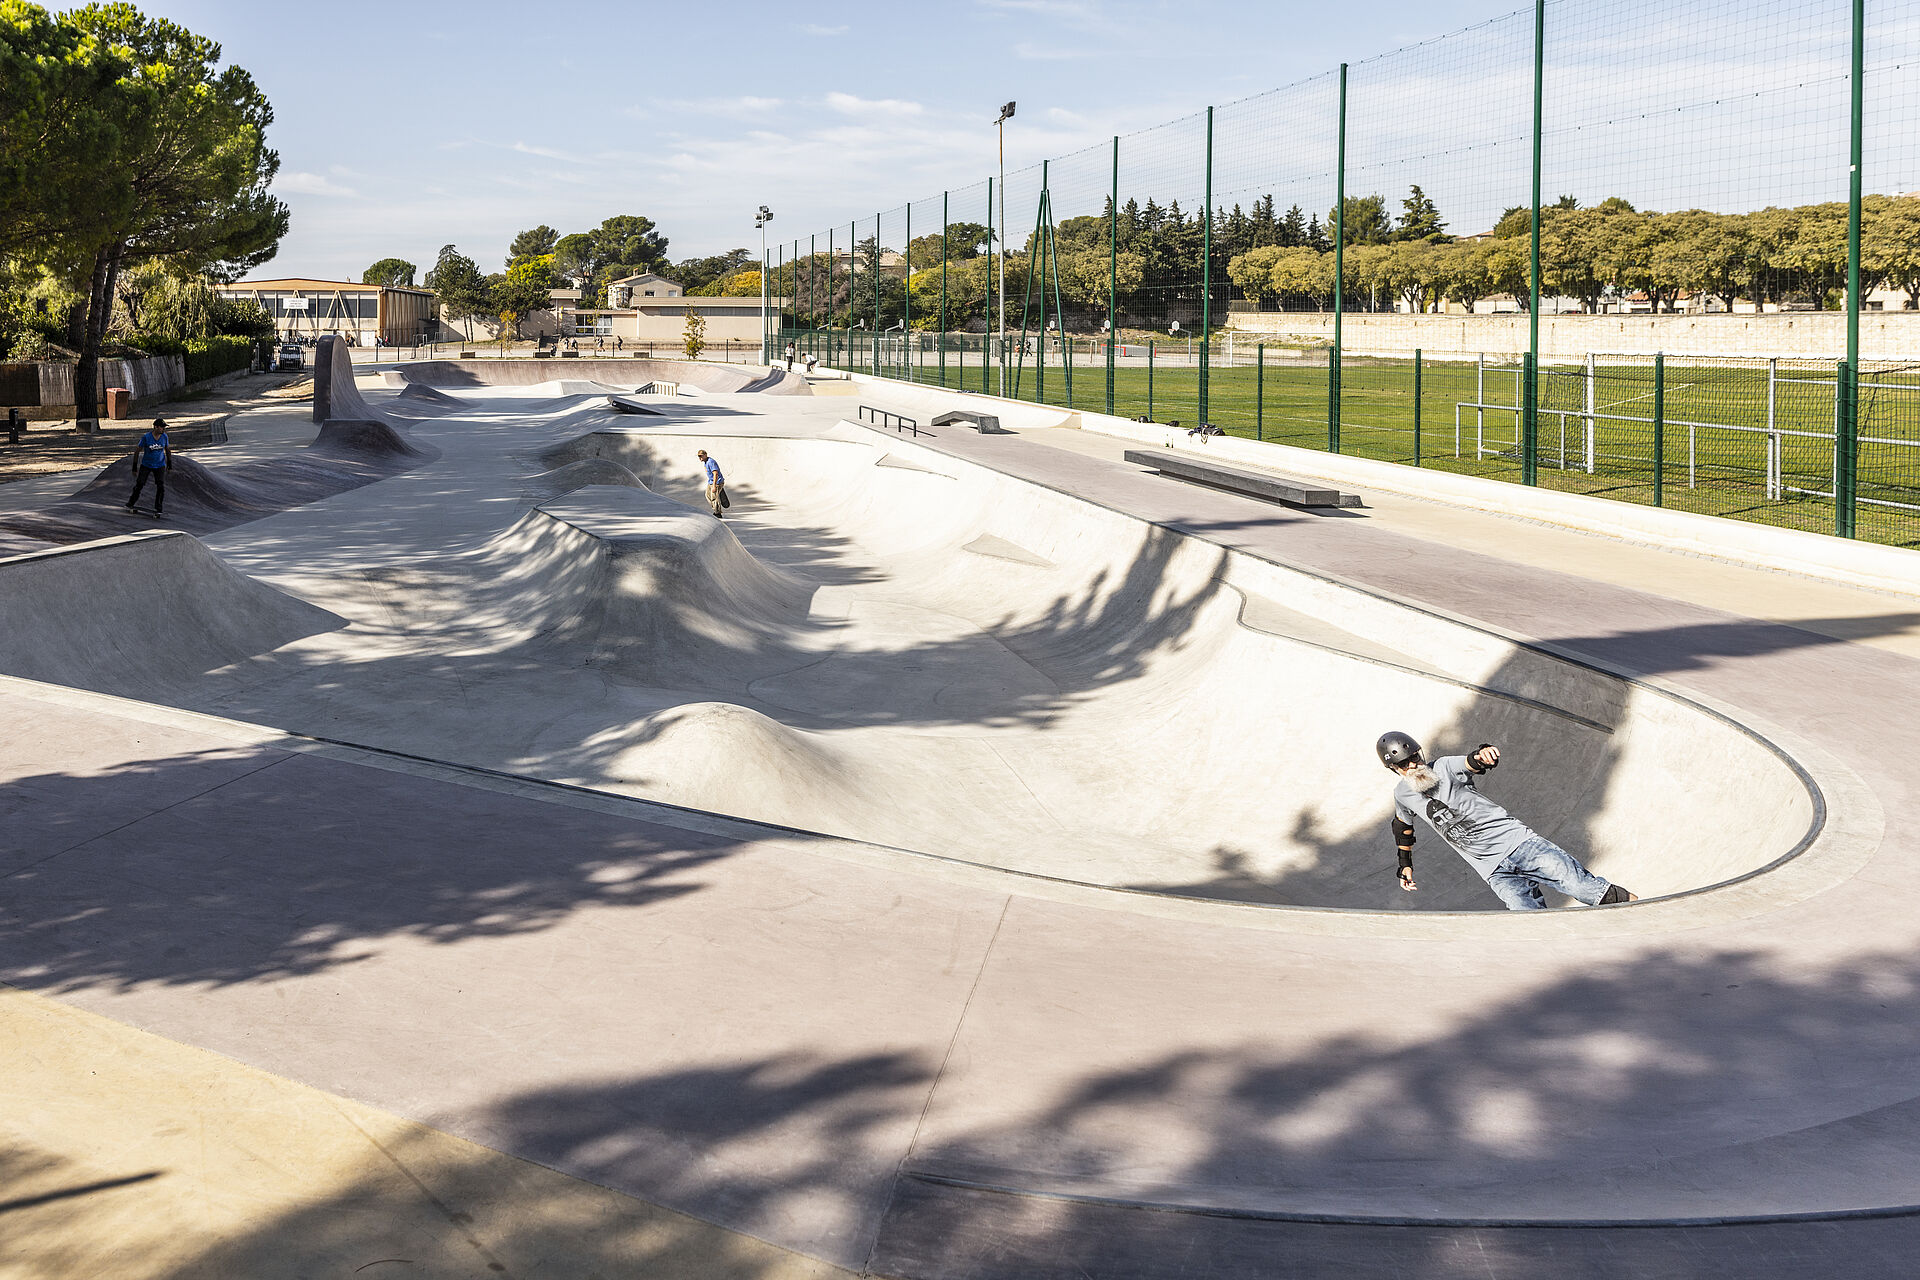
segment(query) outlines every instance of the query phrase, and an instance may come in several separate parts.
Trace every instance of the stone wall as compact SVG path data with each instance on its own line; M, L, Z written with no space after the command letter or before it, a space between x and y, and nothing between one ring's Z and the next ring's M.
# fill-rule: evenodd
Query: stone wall
M1840 312L1791 312L1753 315L1541 315L1540 349L1543 359L1582 359L1588 352L1837 359L1845 354L1845 314ZM1528 348L1528 317L1523 314L1475 315L1348 314L1343 318L1343 348L1350 353L1406 354L1417 348L1436 358L1523 352ZM1860 351L1863 359L1920 360L1920 312L1872 312L1860 316ZM1241 332L1319 343L1332 342L1332 313L1294 312L1241 313L1231 315L1232 327Z
M162 397L186 384L184 358L176 356L153 356L139 359L102 359L98 362L97 387L101 399L91 416L105 417L105 391L111 388L129 388L136 403ZM56 420L76 418L74 399L74 364L67 362L35 362L32 366L37 372L38 404L23 406L23 417L33 420Z

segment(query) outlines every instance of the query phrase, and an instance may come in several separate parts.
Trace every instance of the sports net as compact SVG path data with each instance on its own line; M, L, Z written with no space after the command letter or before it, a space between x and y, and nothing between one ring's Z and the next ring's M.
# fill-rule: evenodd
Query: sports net
M1920 0L1875 0L1858 25L1864 73L1854 76L1855 7L1851 0L1550 0L1432 40L969 185L862 215L792 242L771 265L783 307L780 337L833 368L1183 426L1204 422L1250 438L1904 545L1920 540ZM1859 289L1848 288L1850 241L1858 234ZM1853 147L1862 153L1860 200L1850 198Z

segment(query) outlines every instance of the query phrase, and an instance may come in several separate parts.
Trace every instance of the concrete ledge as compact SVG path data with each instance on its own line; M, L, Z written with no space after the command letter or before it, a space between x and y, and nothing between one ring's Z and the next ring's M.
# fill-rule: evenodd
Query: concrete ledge
M1517 484L1231 437L1216 437L1204 448L1214 456L1253 465L1283 468L1302 477L1402 494L1512 516L1757 567L1788 572L1901 595L1920 595L1920 552L1806 532L1522 486ZM1183 431L1101 415L1081 414L1081 429L1185 452Z
M1361 505L1358 498L1330 488L1312 488L1284 476L1255 472L1179 456L1170 451L1128 450L1122 456L1126 462L1154 469L1173 477L1212 485L1250 496L1305 507L1352 507Z

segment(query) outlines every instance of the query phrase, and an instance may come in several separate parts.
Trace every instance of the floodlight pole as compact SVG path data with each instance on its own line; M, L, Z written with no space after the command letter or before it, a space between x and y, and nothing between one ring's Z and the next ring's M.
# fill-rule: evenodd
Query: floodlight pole
M1004 160L1004 122L1015 114L1015 103L1011 101L1003 105L995 122L998 136L999 156L999 183L1001 248L999 257L998 278L999 322L998 395L1006 396L1006 386L1005 247L1006 226Z
M768 330L769 308L768 256L765 226L773 217L767 205L761 205L755 217L755 224L760 233L762 245L762 268L760 273L762 289L761 308L762 334L762 361L770 366L772 362Z

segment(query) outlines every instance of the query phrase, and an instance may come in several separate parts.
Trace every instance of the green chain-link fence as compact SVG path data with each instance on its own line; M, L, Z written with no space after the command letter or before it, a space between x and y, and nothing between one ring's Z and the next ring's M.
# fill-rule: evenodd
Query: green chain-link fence
M1170 424L1208 422L1234 435L1904 545L1920 537L1920 0L1543 0L1480 25L1058 158L823 229L769 252L773 294L788 300L776 338L832 368Z

